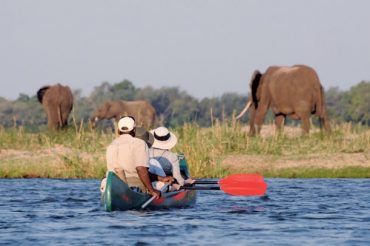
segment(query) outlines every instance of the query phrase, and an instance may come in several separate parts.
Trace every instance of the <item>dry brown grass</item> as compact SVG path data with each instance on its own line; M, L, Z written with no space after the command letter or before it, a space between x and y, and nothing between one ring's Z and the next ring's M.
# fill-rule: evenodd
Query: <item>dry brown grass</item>
M37 150L24 150L6 149L0 150L1 170L2 177L34 178L39 178L43 177L52 178L96 178L97 174L101 177L103 176L105 171L104 169L105 157L104 153L90 153L67 147L58 144L53 147Z
M222 162L222 167L236 171L249 172L264 172L281 170L286 169L329 169L334 170L352 167L357 167L370 168L370 148L369 144L370 136L370 129L361 135L367 143L365 147L364 151L352 152L346 153L348 148L345 145L351 146L351 142L356 142L361 136L354 131L352 124L340 124L340 130L343 134L343 145L342 150L338 149L332 152L326 151L315 153L308 153L303 154L291 153L289 148L283 151L280 156L272 155L235 154L229 154ZM285 126L283 133L287 138L300 138L302 134L301 128L299 127ZM273 138L277 135L274 125L264 125L261 130L261 139ZM320 129L316 128L310 130L310 135L319 133ZM249 132L249 127L244 127L242 131Z
M263 172L281 169L296 168L314 168L339 169L349 167L370 167L370 152L365 153L342 153L322 155L308 155L297 158L282 157L278 159L272 156L243 155L230 155L225 158L222 163L223 166L229 169L240 170L247 172Z

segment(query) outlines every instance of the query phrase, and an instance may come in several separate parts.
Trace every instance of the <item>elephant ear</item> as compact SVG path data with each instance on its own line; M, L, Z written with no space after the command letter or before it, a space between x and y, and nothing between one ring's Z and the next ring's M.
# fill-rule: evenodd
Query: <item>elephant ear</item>
M258 99L257 98L257 90L261 80L262 74L259 70L255 70L251 78L250 84L252 99L253 97L253 102L257 103Z
M51 86L44 86L42 87L37 91L37 95L38 101L42 104L43 99L44 95L46 92L50 87Z

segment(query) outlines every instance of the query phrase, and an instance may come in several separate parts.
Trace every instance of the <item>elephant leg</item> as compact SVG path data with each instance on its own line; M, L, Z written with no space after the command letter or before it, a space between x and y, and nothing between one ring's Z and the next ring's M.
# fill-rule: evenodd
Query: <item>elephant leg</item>
M256 132L255 126L253 122L251 122L250 125L249 136L255 136Z
M331 130L329 121L327 117L323 117L321 118L320 119L320 123L321 127L325 127L323 128L328 132L332 131Z
M250 117L249 124L250 122L249 136L255 136L256 132L254 123L255 119L255 115L256 109L255 111L254 104L251 108L250 113Z
M262 127L263 121L264 123L264 118L267 112L269 104L260 104L257 110L256 109L255 118L255 122L257 126L257 134L261 134L260 133Z
M58 104L56 109L57 119L57 126L58 124L57 128L60 129L61 129L63 125L61 112L60 107Z
M68 126L68 121L70 113L72 109L73 108L69 105L62 105L60 109L61 111L61 117L62 123L62 127L64 127ZM73 119L73 114L72 117Z
M301 126L303 135L308 135L310 128L310 124L309 117L302 117L302 124Z
M283 114L276 114L275 117L275 122L276 130L278 134L281 134L283 130L284 121L285 119L285 115Z
M59 129L59 125L58 114L55 110L47 108L47 118L48 129L53 130L57 130Z

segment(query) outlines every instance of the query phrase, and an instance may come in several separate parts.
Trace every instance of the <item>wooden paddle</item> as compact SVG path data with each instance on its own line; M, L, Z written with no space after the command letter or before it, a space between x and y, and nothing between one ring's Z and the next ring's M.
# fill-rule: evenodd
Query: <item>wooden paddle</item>
M260 196L264 195L267 189L267 185L264 181L263 175L255 174L233 174L221 179L213 181L207 180L196 180L195 185L200 184L218 184L217 187L187 186L183 186L182 189L195 190L221 190L228 194L238 196Z
M143 209L147 207L155 198L155 196L153 196L145 202L141 207ZM165 191L169 185L167 184L166 184L160 189L161 193Z

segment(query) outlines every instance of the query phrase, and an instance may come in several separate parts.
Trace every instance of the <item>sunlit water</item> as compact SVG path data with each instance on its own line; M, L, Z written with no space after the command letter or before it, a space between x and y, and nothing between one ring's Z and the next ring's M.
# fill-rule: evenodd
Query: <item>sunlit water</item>
M196 206L192 208L155 211L104 212L100 206L99 180L95 180L3 179L0 183L0 244L27 245L173 245L340 245L370 245L370 179L266 179L269 186L267 197L241 197L229 196L220 191L199 191Z

